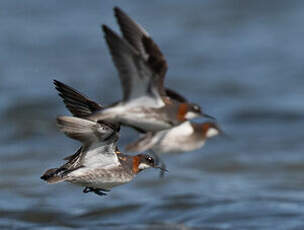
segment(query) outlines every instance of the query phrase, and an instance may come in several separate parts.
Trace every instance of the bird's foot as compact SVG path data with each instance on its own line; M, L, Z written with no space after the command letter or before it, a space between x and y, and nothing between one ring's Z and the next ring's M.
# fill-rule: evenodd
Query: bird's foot
M90 187L85 187L83 191L85 193L93 192L98 195L100 196L104 196L108 194L104 192L109 192L110 190L103 189L99 189Z

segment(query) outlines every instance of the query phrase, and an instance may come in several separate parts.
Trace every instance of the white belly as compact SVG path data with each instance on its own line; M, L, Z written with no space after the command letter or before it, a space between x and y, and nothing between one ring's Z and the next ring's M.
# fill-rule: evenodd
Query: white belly
M152 150L159 154L176 153L180 153L188 151L192 151L200 148L204 145L205 141L202 137L202 139L198 139L198 138L193 136L193 129L189 121L187 121L178 126L175 127L167 130L164 130L158 133L155 138L159 138L158 143L153 146Z
M187 152L199 149L199 148L203 147L203 146L205 142L203 141L199 141L193 142L185 140L187 139L182 140L182 139L177 138L175 139L169 140L169 139L162 141L158 144L153 147L152 150L157 153L161 154L165 154L180 153Z

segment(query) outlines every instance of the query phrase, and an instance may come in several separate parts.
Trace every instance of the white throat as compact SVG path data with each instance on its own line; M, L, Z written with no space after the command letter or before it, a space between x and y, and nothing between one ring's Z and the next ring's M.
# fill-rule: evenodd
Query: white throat
M209 128L206 134L206 137L209 138L213 137L219 134L219 131L217 129L213 128Z
M199 115L198 114L191 111L190 111L186 113L185 118L188 120L190 120L198 117Z
M148 168L152 167L151 166L145 163L140 163L138 167L138 168L142 170Z

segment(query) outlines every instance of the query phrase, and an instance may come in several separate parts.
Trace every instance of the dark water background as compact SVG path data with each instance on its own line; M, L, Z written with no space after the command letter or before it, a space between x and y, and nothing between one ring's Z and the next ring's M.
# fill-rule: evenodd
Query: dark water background
M27 1L7 0L0 3L0 229L188 229L304 229L304 47L304 1L197 1L193 0L157 1L128 0L122 1ZM165 157L169 171L165 179L159 180L157 170L148 170L142 173L132 183L112 189L108 197L99 197L92 194L83 194L80 187L67 184L48 185L38 178L45 169L63 164L62 158L74 152L79 145L61 134L56 128L54 119L57 115L68 114L52 85L52 80L57 79L71 85L95 100L107 104L120 99L121 91L118 78L99 28L102 23L118 29L111 9L117 4L146 28L165 53L170 67L165 84L185 94L191 101L201 104L206 111L217 118L222 128L234 138L230 141L220 138L211 139L203 149L182 155ZM120 142L121 147L136 137L136 133L124 128Z

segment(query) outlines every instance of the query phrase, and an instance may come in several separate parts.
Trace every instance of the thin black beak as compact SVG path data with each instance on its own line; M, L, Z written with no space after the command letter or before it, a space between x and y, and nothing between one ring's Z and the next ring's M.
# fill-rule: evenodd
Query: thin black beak
M204 117L214 120L216 120L216 118L210 115L204 113L203 115L202 113L202 117Z
M164 168L157 166L153 167L159 169L164 172L168 172L168 170Z

